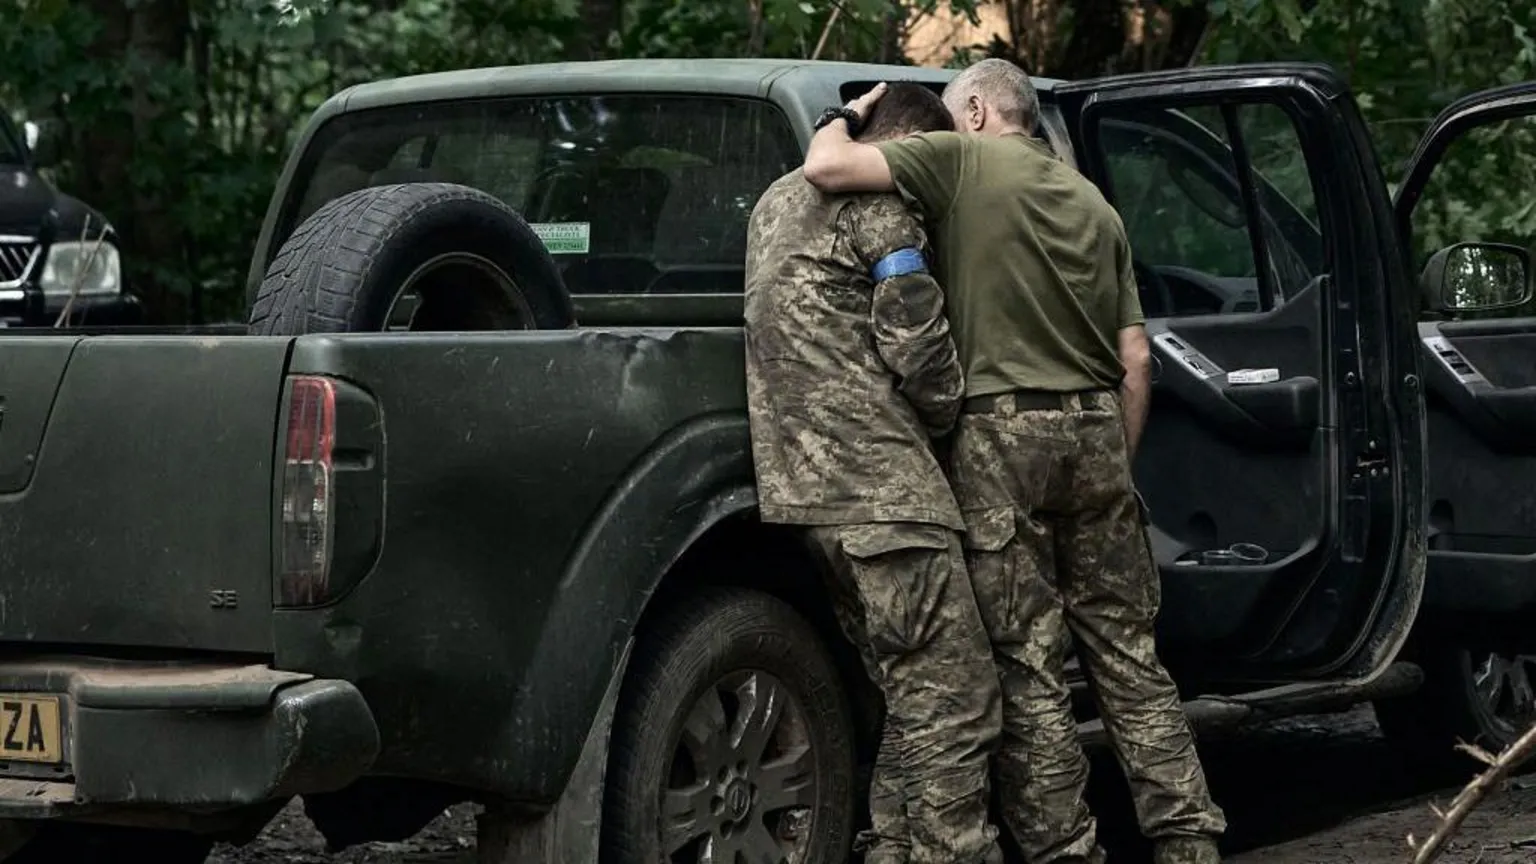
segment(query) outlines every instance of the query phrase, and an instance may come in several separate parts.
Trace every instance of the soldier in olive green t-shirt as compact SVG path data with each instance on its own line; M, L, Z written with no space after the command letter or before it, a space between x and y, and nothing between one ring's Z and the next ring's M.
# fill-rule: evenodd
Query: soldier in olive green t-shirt
M804 168L806 179L826 192L898 190L919 205L930 225L954 340L965 372L967 397L952 441L948 472L966 527L967 563L998 665L1004 694L1003 743L996 757L1004 818L1031 864L1104 861L1084 795L1088 769L1070 709L1063 665L1070 637L1099 698L1102 718L1128 775L1142 832L1153 841L1155 864L1216 864L1225 818L1209 792L1176 688L1156 655L1153 626L1161 591L1129 465L1147 410L1150 387L1149 352L1128 243L1120 218L1095 186L1028 134L1039 111L1035 93L1023 71L1005 61L988 59L966 70L945 89L945 100L961 133L927 133L874 146L853 143L843 121L830 122L813 137ZM846 106L860 118L881 93L880 87Z
M1129 248L1118 216L1093 186L1049 153L1042 143L1019 132L990 138L938 131L878 145L901 192L920 204L928 221L937 227L938 273L947 290L949 314L958 344L962 344L968 396L981 396L1021 389L1068 391L1117 388L1124 377L1115 336L1122 328L1143 323L1136 283L1131 275ZM1006 294L1011 303L993 302Z

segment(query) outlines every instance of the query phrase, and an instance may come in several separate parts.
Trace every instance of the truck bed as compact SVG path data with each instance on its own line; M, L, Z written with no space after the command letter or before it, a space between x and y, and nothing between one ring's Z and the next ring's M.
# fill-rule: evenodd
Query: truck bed
M88 337L77 332L0 331L0 641L26 641L33 650L54 644L266 653L271 651L272 506L276 417L291 339L219 336L122 335Z

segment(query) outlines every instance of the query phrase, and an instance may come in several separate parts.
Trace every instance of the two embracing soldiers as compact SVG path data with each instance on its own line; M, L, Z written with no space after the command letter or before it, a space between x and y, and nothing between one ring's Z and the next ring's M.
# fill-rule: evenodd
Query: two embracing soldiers
M840 622L885 698L885 722L870 794L872 830L859 840L869 864L1002 864L996 829L989 821L990 772L995 772L1003 820L1031 864L1104 861L1084 795L1088 776L1063 670L1069 642L1075 642L1158 864L1215 863L1225 817L1211 799L1176 690L1155 652L1153 627L1161 593L1129 467L1148 411L1150 356L1124 227L1099 190L1032 137L1039 102L1027 75L1007 61L985 60L962 72L939 96L917 84L884 85L821 116L803 168L772 183L753 211L749 230L745 321L752 448L764 521L797 525L825 565Z

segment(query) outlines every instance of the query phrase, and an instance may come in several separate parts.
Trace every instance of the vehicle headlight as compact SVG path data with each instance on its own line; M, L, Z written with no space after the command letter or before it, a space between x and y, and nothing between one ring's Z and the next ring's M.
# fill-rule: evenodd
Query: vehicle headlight
M120 262L118 250L112 243L104 241L75 241L54 243L51 247L39 282L41 290L49 298L66 298L73 292L82 297L121 294Z

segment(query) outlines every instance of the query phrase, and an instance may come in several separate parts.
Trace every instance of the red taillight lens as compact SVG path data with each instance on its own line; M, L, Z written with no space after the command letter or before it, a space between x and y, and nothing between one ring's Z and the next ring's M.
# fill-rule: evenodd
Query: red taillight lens
M329 582L333 528L332 490L333 486L332 452L335 438L335 386L329 379L311 376L296 376L290 379L289 413L283 477L281 535L283 562L277 606L309 605L325 600Z

